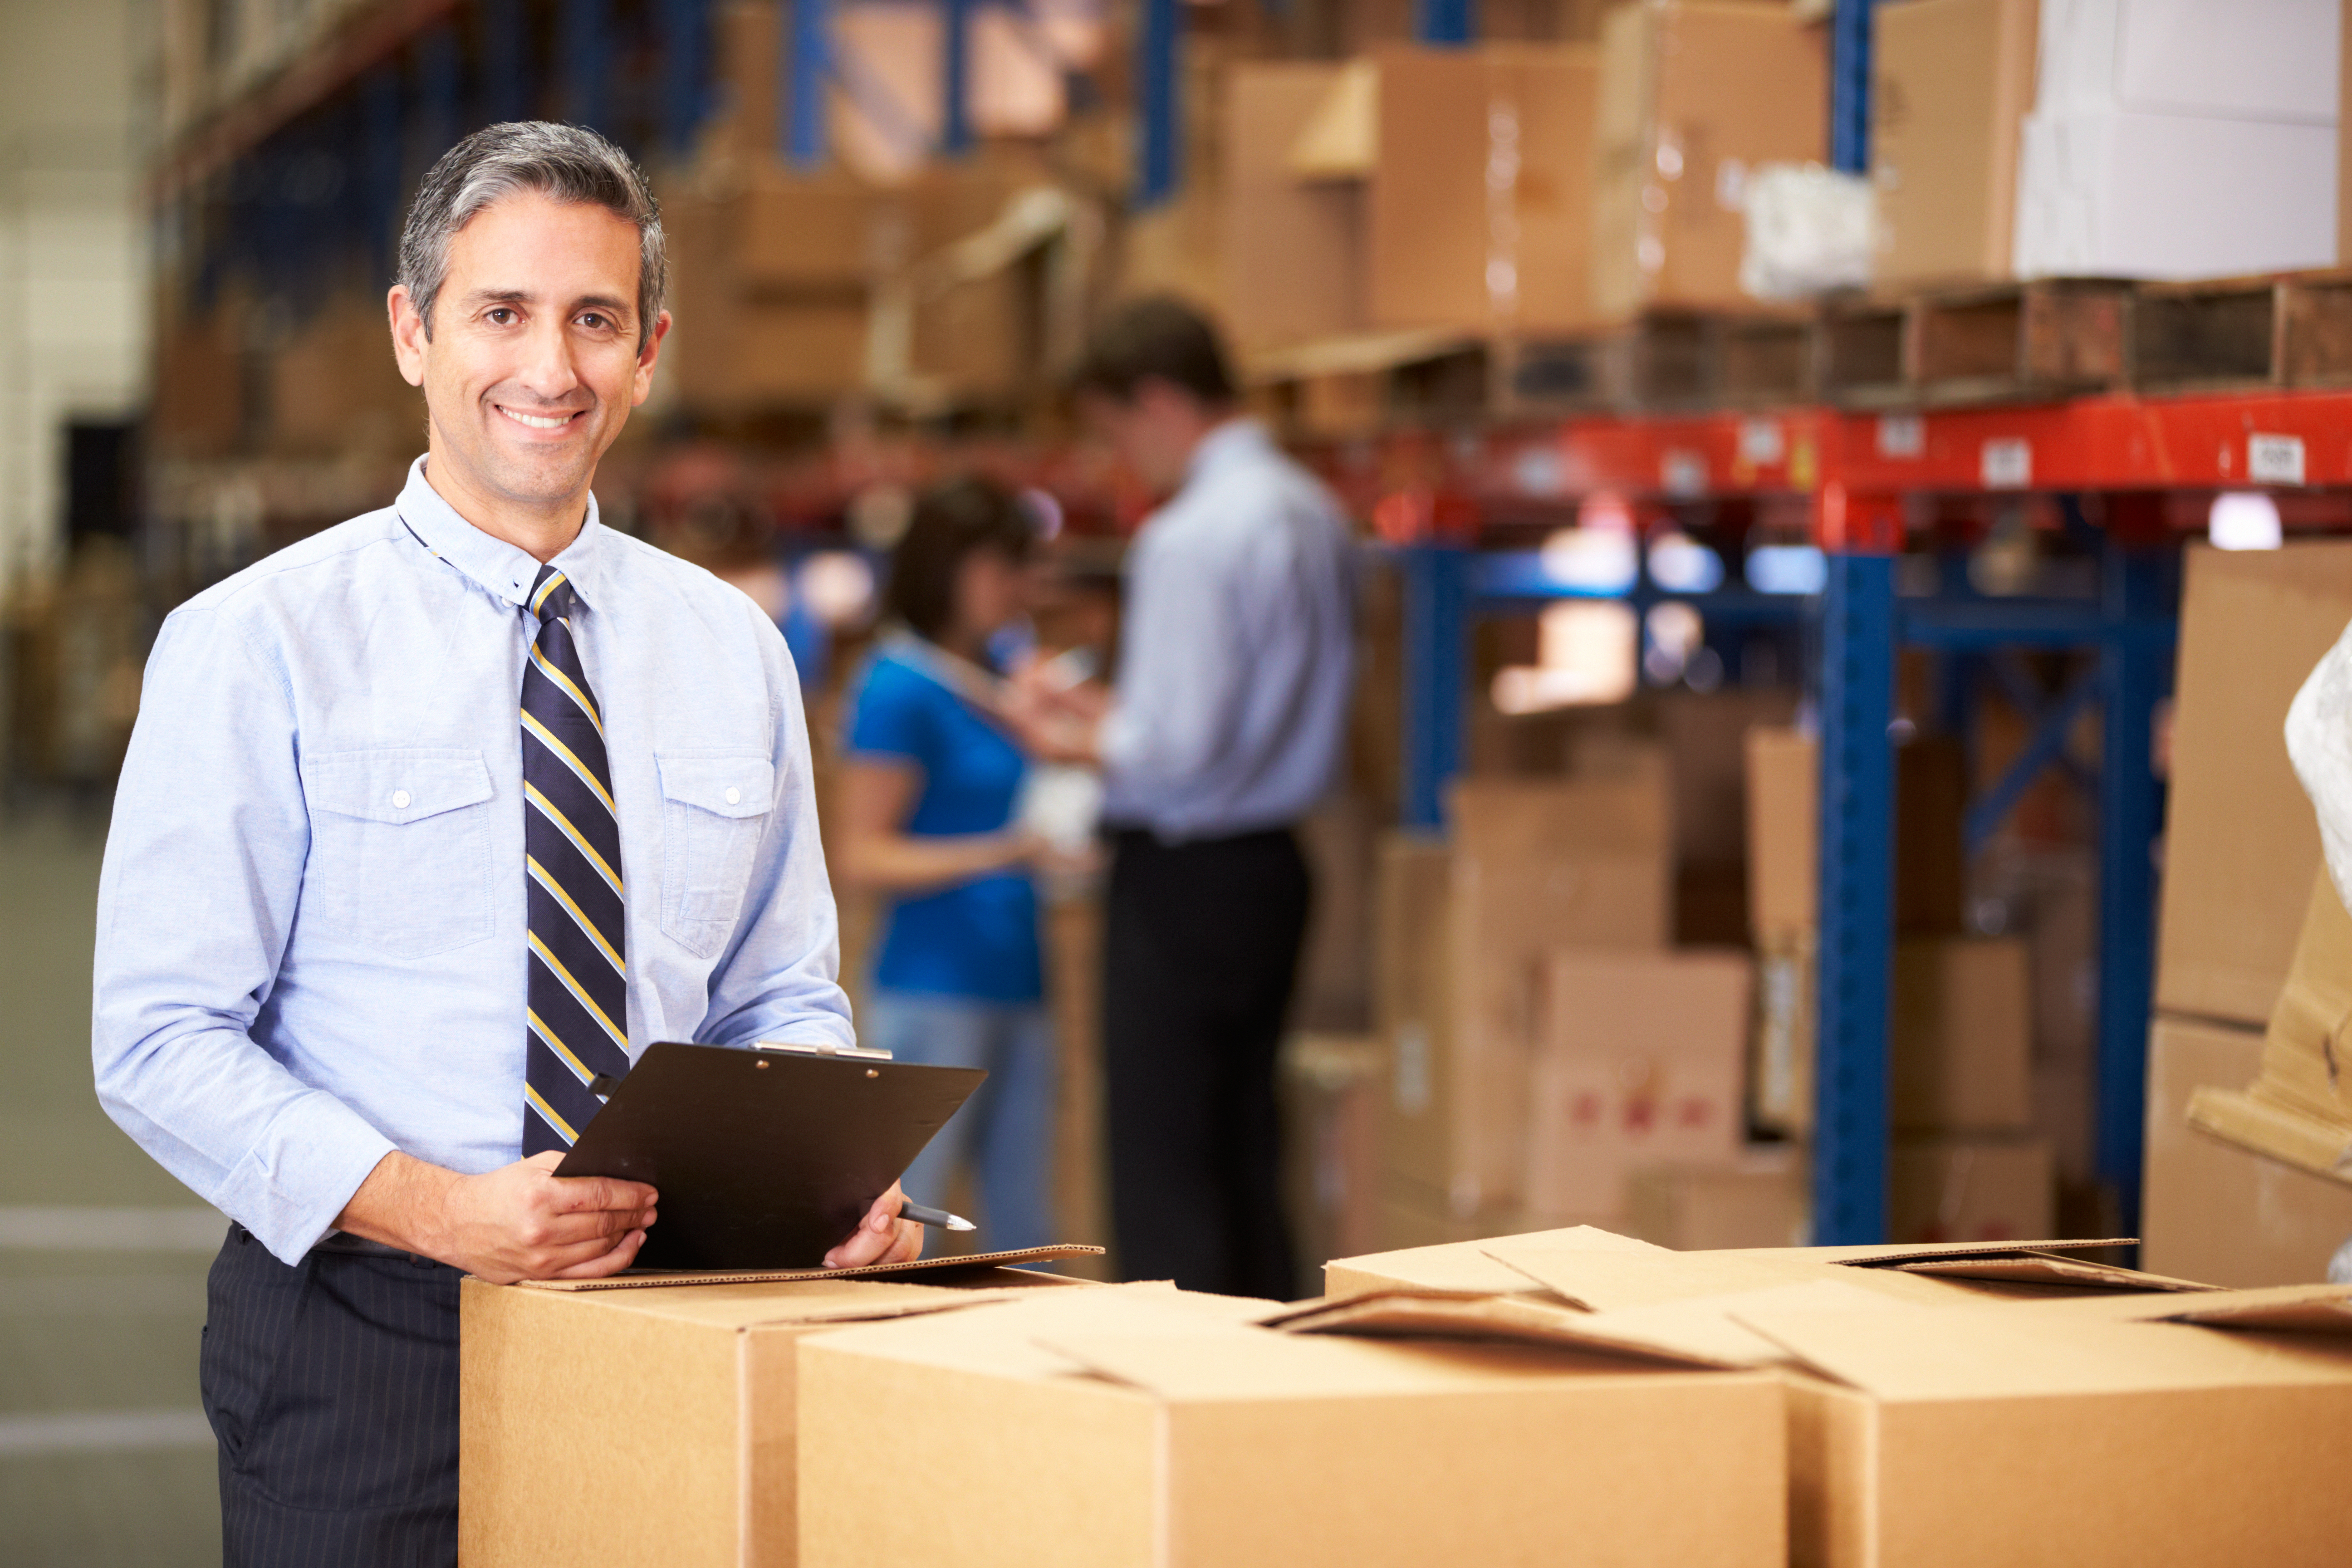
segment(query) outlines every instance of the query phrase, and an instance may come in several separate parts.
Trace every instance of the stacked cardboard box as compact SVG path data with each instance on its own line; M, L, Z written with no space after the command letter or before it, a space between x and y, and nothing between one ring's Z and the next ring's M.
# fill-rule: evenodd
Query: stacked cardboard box
M2011 272L2020 141L2034 88L2039 0L1905 0L1879 6L1874 16L1871 158L1881 227L1874 280L1889 284L2006 279Z
M1895 908L1898 932L1889 1048L1892 1119L1897 1140L1889 1176L1891 1239L1992 1241L2047 1232L2053 1206L2052 1149L2033 1130L2032 1061L2033 996L2024 942L1958 936L1961 779L1950 747L1920 742L1899 752ZM1797 1138L1810 1132L1813 1094L1811 1002L1816 959L1819 785L1816 742L1797 731L1757 729L1748 738L1750 910L1759 952L1759 1001L1750 1077L1751 1110L1759 1123Z
M2201 1089L2242 1090L2270 1058L2263 1031L2274 1026L2283 1056L2315 1044L2328 1026L2302 998L2288 1005L2289 980L2307 926L2312 961L2321 966L2332 922L2342 917L2325 877L2316 822L2284 748L2284 721L2295 691L2352 618L2352 544L2315 542L2258 553L2191 547L2186 564L2177 678L2157 990L2158 1015L2151 1035L2144 1227L2150 1266L2195 1270L2220 1284L2254 1287L2319 1279L2330 1253L2352 1229L2342 1192L2332 1183L2185 1128L2189 1107Z
M2352 1286L2236 1293L2065 1257L2083 1244L1775 1249L1682 1254L1582 1228L1334 1262L1326 1287L1361 1321L1408 1321L1417 1297L1494 1292L1488 1314L1542 1325L1549 1336L1677 1364L1771 1369L1782 1381L1788 1422L1788 1561L1824 1568L2040 1562L2124 1566L2145 1562L2332 1562L2352 1523L2352 1510L2331 1482L2331 1427L2352 1410ZM2108 1506L2081 1508L2086 1479Z

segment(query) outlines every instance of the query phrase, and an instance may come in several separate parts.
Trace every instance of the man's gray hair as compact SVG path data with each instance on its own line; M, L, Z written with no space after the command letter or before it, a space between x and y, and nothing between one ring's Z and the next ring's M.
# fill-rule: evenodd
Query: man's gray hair
M490 125L464 138L439 159L423 178L411 205L400 239L394 282L405 289L430 337L435 302L446 277L450 247L456 234L482 211L512 194L537 191L558 203L598 205L632 223L639 234L641 269L638 286L639 347L649 338L667 298L667 269L665 237L656 205L643 172L621 149L593 130L548 121L517 121Z

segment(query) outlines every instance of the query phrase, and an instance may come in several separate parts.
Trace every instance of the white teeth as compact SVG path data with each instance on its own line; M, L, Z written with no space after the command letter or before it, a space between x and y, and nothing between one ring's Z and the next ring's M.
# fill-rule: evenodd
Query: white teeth
M569 423L569 417L549 417L528 415L499 405L499 411L507 416L531 428L552 430L562 426Z

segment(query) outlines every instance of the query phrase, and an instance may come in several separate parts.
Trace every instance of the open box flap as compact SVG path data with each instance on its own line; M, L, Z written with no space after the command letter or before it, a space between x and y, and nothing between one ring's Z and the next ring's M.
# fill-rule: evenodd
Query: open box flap
M2051 1308L2009 1305L1910 1313L1877 1310L1816 1312L1755 1305L1734 1312L1739 1322L1786 1348L1799 1363L1884 1399L1923 1401L2090 1394L2313 1383L2352 1384L2352 1347L2300 1352L2279 1348L2282 1341L2168 1321L2138 1322ZM2334 1342L2305 1335L2311 1345L2332 1348ZM2164 1296L2146 1299L2182 1304L2189 1298Z
M1675 1252L1661 1249L1640 1252L1570 1252L1545 1246L1524 1245L1517 1241L1491 1246L1486 1255L1574 1305L1596 1312L1657 1305L1665 1302L1721 1296L1834 1278L1827 1267L1801 1258L1723 1252Z
M1405 1282L1417 1289L1464 1290L1485 1294L1538 1287L1512 1269L1497 1264L1486 1249L1499 1243L1449 1243L1334 1260L1328 1267ZM1508 1245L1564 1250L1667 1254L1666 1248L1591 1226L1580 1226L1503 1238Z
M1066 1377L1087 1370L1050 1347L1060 1339L1096 1336L1199 1338L1260 1334L1260 1331L1236 1315L1238 1298L1191 1296L1160 1284L1012 1292L1012 1298L963 1311L946 1311L829 1330L821 1343L923 1364L1025 1379Z
M1738 1313L1751 1310L1808 1311L1889 1310L1900 1313L1917 1310L1910 1303L1837 1279L1817 1279L1708 1298L1699 1298L1591 1314L1584 1320L1586 1334L1599 1341L1652 1347L1654 1353L1675 1353L1725 1369L1787 1364L1790 1358L1784 1347L1755 1332L1739 1320Z
M2121 1322L2171 1322L2276 1332L2352 1334L2352 1284L2315 1284L2236 1290L2212 1290L2189 1295L2145 1295L2032 1303L2024 1310L2062 1319Z
M1527 1344L1669 1362L1677 1365L1716 1369L1748 1363L1724 1360L1670 1340L1644 1338L1637 1330L1608 1330L1595 1314L1514 1296L1468 1293L1393 1291L1308 1303L1265 1324L1283 1332L1361 1338L1443 1339Z
M2070 1286L2094 1289L2166 1293L2210 1292L2221 1287L2049 1253L2027 1251L2019 1253L1987 1256L1969 1255L1907 1260L1885 1266L1903 1272L1975 1280Z
M1753 1258L1791 1258L1847 1266L1893 1266L1913 1261L1972 1258L2004 1258L2025 1254L2049 1254L2138 1246L2137 1237L2000 1241L1995 1242L1890 1244L1793 1248L1787 1247L1732 1249L1726 1255Z
M571 1292L738 1284L761 1284L842 1279L894 1279L968 1268L982 1268L1102 1255L1107 1249L1097 1246L1058 1244L1029 1248L959 1256L945 1255L904 1262L832 1269L709 1271L635 1270L597 1279L520 1280L520 1288Z

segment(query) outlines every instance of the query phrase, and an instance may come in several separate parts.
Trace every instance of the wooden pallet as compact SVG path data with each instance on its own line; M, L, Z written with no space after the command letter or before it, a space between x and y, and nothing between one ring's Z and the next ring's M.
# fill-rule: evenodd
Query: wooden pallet
M1485 345L1474 337L1450 331L1410 331L1353 334L1307 342L1253 356L1241 366L1245 400L1251 411L1285 436L1313 439L1341 439L1370 435L1397 425L1474 423L1483 415L1489 374Z
M1826 401L1859 408L1931 407L2053 399L2105 389L2124 381L2130 285L2106 279L2045 279L1924 293L1900 300L1865 299L1834 302L1823 308L1817 331L1818 374Z
M2189 283L2142 285L2132 301L2128 374L2135 388L2154 393L2260 387L2323 387L2352 384L2352 271L2330 271Z
M1619 326L1583 334L1518 340L1506 346L1496 399L1499 407L1514 414L1619 412L1682 413L1720 407L1753 407L1802 403L1811 399L1810 324L1803 317L1781 312L1750 316L1658 310Z

